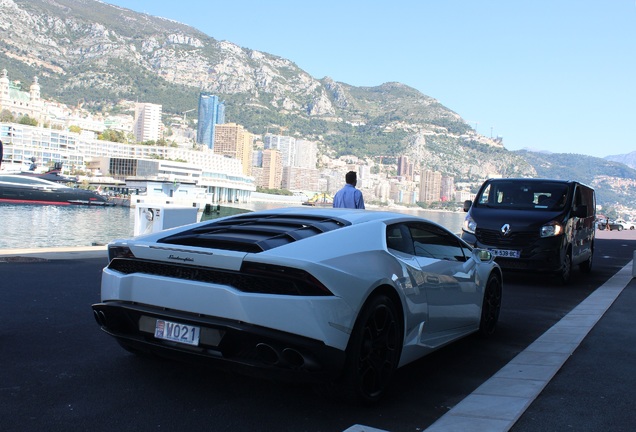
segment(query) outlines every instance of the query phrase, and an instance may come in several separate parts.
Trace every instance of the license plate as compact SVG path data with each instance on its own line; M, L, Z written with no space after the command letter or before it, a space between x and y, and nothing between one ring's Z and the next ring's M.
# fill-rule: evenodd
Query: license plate
M200 331L200 327L193 326L162 320L157 320L154 335L156 338L180 343L197 346L199 343Z
M519 258L520 256L520 251L518 250L510 250L494 249L490 249L490 251L493 255L497 257L514 258Z

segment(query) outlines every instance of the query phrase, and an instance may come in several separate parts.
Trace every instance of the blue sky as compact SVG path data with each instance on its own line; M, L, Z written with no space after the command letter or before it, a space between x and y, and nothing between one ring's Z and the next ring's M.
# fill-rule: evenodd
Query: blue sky
M311 1L289 0L107 0L106 2L142 12L175 20L196 28L216 39L287 58L316 78L330 77L337 81L357 86L376 86L386 82L397 81L417 89L456 112L484 136L503 136L505 147L510 150L526 148L563 153L577 153L600 157L636 151L636 0L394 0L390 2L377 0L329 0Z

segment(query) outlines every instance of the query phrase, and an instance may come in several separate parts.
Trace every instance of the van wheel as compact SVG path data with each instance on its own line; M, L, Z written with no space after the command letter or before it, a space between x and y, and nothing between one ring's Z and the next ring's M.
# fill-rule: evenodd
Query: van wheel
M558 274L558 281L564 285L568 283L570 279L572 270L572 263L571 252L568 250L564 255L561 268Z
M591 253L588 259L585 261L579 264L579 268L581 272L586 273L590 273L592 269L593 255L593 253Z
M486 285L483 299L479 332L481 336L489 336L494 333L499 316L502 298L502 285L498 276L491 274Z

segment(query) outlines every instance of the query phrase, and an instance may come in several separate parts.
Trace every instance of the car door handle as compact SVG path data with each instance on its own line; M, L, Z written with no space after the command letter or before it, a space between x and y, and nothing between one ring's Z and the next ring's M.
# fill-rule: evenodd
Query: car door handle
M435 276L426 276L426 282L432 284L440 284L439 277Z

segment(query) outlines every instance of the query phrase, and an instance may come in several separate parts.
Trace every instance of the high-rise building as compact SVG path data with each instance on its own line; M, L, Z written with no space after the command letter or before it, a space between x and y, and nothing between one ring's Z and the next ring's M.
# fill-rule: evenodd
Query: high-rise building
M315 168L289 167L283 167L282 174L282 181L281 188L296 191L301 190L312 191L316 191L320 190L320 171Z
M162 112L162 105L147 103L135 103L135 114L133 131L137 142L156 141L162 137L161 129L162 130L161 116Z
M408 174L409 160L408 156L400 156L398 159L397 175L408 179L409 175Z
M281 154L278 150L270 149L263 150L263 157L262 174L257 185L266 188L273 189L277 189L281 188L282 178L282 169L283 167L281 158Z
M223 124L225 121L225 110L224 103L219 101L217 96L209 93L202 92L199 97L197 135L197 143L214 150L215 126L218 124Z
M279 151L281 155L282 166L295 166L294 163L296 156L296 141L294 137L280 135L266 134L263 139L265 149L274 149Z
M441 192L441 182L442 176L440 172L428 170L425 170L421 175L420 201L428 203L440 200Z
M293 166L302 168L315 169L317 162L317 142L299 139L296 142L296 155Z
M453 201L455 193L454 182L454 177L450 176L442 176L441 183L441 188L440 199L443 201Z
M233 123L219 124L215 126L214 153L225 155L240 160L243 168L243 174L250 175L252 163L252 143L253 135L245 130L243 126Z

